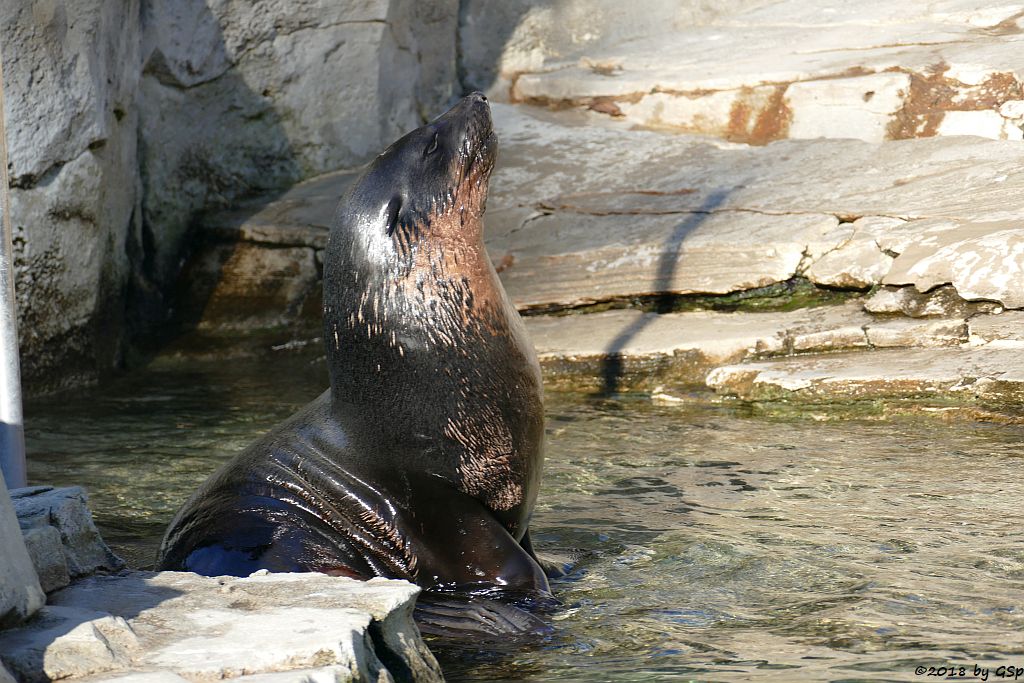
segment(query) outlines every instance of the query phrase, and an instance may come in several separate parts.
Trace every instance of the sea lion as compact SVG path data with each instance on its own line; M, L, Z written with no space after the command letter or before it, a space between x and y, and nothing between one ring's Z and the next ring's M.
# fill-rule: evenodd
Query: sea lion
M544 422L539 365L520 318L501 285L482 242L483 214L497 147L486 97L474 92L432 122L402 137L374 160L341 200L330 234L324 265L324 332L331 389L221 467L190 498L171 523L160 550L158 568L243 577L255 571L315 571L364 579L376 576L407 579L431 591L487 589L547 593L548 581L531 548L528 530L542 471Z

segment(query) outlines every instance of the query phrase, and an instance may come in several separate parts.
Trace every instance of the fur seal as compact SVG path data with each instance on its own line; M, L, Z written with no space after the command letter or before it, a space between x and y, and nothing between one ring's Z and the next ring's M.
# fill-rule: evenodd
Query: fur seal
M243 577L257 570L322 572L363 579L379 576L411 580L428 590L548 592L548 581L531 548L528 528L542 472L544 427L540 368L520 318L502 288L482 241L482 226L489 179L498 146L485 96L474 92L432 122L402 137L374 160L341 200L330 234L324 265L324 330L331 389L221 467L189 499L170 524L159 553L158 568Z

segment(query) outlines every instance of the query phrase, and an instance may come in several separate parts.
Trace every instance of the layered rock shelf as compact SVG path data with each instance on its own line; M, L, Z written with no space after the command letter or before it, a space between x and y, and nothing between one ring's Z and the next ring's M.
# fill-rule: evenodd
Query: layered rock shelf
M647 127L713 135L734 141L761 145L777 139L854 138L872 142L939 135L979 135L995 139L1020 140L1023 109L1020 63L1015 56L1021 45L1022 8L1016 4L999 4L982 8L971 2L895 5L883 2L817 3L811 12L804 2L756 2L695 8L664 3L646 17L614 17L611 8L586 15L577 9L526 6L498 58L492 96L558 108L583 108ZM471 64L487 50L468 38L463 47ZM478 0L471 18L496 20Z
M515 304L526 314L550 387L589 390L654 392L700 388L749 400L786 397L785 387L752 393L743 362L770 360L779 369L786 356L846 352L850 363L898 362L900 349L957 348L961 359L1014 345L1024 326L1014 309L1024 307L1024 272L1017 257L1022 244L1019 167L1024 161L1020 143L971 137L941 137L874 144L856 140L787 140L760 147L634 128L591 112L557 112L499 104L492 107L502 146L489 201L486 236L493 263ZM256 202L207 219L207 255L193 263L193 282L205 284L189 309L205 331L317 321L321 257L335 204L356 172L342 171L303 183L273 201ZM920 368L922 392L903 381L901 391L868 382L857 391L835 391L836 400L869 396L873 386L886 398L942 394L960 401L969 395L929 381L931 370L908 360L907 373ZM962 362L944 373L975 372ZM907 351L909 360L934 351ZM990 385L1010 392L1012 381ZM817 400L833 395L820 389Z

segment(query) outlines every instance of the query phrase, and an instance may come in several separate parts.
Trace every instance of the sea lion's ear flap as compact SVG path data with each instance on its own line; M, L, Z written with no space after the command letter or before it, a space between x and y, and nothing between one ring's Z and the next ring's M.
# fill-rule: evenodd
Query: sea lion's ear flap
M402 202L400 197L394 196L389 202L385 211L385 218L386 230L388 237L393 236L398 224L399 214L401 208Z

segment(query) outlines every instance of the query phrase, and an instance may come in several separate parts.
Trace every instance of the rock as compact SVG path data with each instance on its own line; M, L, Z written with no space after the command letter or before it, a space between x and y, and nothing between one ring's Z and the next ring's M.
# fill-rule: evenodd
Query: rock
M710 143L706 140L625 129L616 125L585 125L585 119L494 105L497 126L504 145L502 163L494 174L488 219L488 247L512 298L520 307L543 303L568 305L641 292L731 291L789 273L829 286L864 288L881 283L912 282L921 290L952 281L963 297L991 299L1007 305L1021 289L1012 263L1001 269L996 255L1014 249L1018 235L1006 222L1022 213L1007 200L1006 183L1019 184L1013 167L1024 161L1024 151L1013 143L964 138L910 140L876 145L840 140L782 141L763 149ZM970 253L982 257L955 260Z
M185 277L190 284L188 297L182 306L182 314L186 320L198 320L200 329L220 328L227 329L268 328L289 324L303 318L316 322L321 317L320 296L321 274L315 251L307 247L278 247L272 248L246 241L232 244L219 244L202 251L185 272Z
M310 175L363 163L393 140L439 112L454 93L457 0L435 0L426 4L401 0L349 3L336 3L313 0L253 7L249 3L157 0L149 4L144 20L144 59L140 101L145 222L155 227L157 269L164 284L174 275L182 237L197 211L223 208L241 197L278 188Z
M71 579L62 543L61 533L54 526L41 526L27 529L22 534L31 560L43 591L48 593L68 585Z
M1024 397L1024 368L1021 364L1018 349L984 347L976 349L967 348L878 350L867 353L854 353L814 356L722 366L709 373L706 385L719 393L753 401L784 399L791 402L828 402L858 400L907 399L1012 404Z
M1009 308L1024 307L1024 234L1015 220L979 223L966 223L951 229L926 230L898 256L883 280L884 284L897 285L913 284L919 291L924 292L942 284L952 284L961 298L968 300L984 300L997 301Z
M98 610L86 610L57 606L46 606L27 626L0 634L0 658L21 681L32 683L100 673L116 669L128 663L134 650L138 649L138 638L124 619Z
M51 596L51 605L28 626L0 634L0 652L4 662L24 680L79 678L103 673L102 680L141 681L148 683L229 678L266 683L305 680L356 681L398 680L415 681L442 681L438 665L422 641L411 617L418 589L410 583L380 579L363 582L314 574L257 574L245 579L202 577L187 573L124 572L120 575L87 578Z
M799 274L806 252L823 253L838 246L830 237L838 222L833 216L821 214L777 216L752 213L712 212L662 216L636 216L627 221L621 216L574 214L570 211L529 221L509 239L495 238L489 244L493 254L510 254L512 265L501 273L504 286L519 307L541 306L555 302L573 305L630 296L668 292L679 294L710 293L722 294L780 283ZM572 232L566 229L570 219Z
M709 372L720 366L747 360L797 353L816 353L875 347L946 347L967 342L966 322L961 318L915 320L877 319L863 312L859 300L845 304L782 312L744 312L730 313L703 311L661 314L629 310L562 316L528 316L525 320L549 385L584 389L652 391L663 385L703 386Z
M865 310L874 313L883 314L887 313L904 315L912 317L937 316L950 316L965 317L978 313L1000 312L1003 307L992 302L967 302L958 295L956 289L950 285L943 285L926 292L920 292L913 287L884 286L879 288L864 301Z
M884 217L868 217L854 220L849 237L836 247L813 262L803 274L816 284L840 288L865 289L878 284L890 269L894 258L880 246L879 240L905 222L900 219Z
M885 139L893 117L903 106L910 89L911 78L907 74L891 72L864 76L797 82L790 85L784 93L792 116L788 130L788 138L853 137L870 142L880 142ZM1003 118L996 114L999 124L1003 124Z
M41 588L25 545L3 476L0 473L0 628L4 628L18 623L30 617L42 607L46 598ZM0 681L2 678L2 663L0 663Z
M1023 140L1024 134L1019 127L1001 115L1000 111L986 110L978 111L947 111L937 129L937 135L974 135L994 139Z
M278 190L304 177L365 161L387 143L442 109L455 90L458 0L381 0L338 3L319 0L262 3L192 0L83 0L4 3L0 10L0 44L4 45L8 136L13 191L11 199L23 374L26 394L36 394L91 381L123 363L130 334L166 321L170 290L191 247L186 234L200 212L218 210L248 195Z
M968 341L967 324L964 319L930 319L889 319L867 324L864 329L869 346L878 348L897 347L901 348L920 347L938 347L957 346Z
M12 675L8 672L4 666L0 662L0 683L16 683L16 682Z
M851 137L873 142L939 134L970 134L1002 139L1020 139L1019 127L1000 108L1008 102L1020 101L1022 94L1016 59L1016 5L999 6L990 14L996 28L981 32L971 13L928 6L909 6L896 10L879 2L812 8L792 0L759 3L733 2L714 6L655 2L639 14L613 2L505 3L499 11L478 0L464 4L459 39L467 81L487 86L494 98L554 106L587 108L645 126L666 127L758 144L789 137Z
M951 281L967 296L993 300L969 305L964 311L987 310L1016 301L1017 285L1012 262L1002 269L995 255L1016 245L1017 233L1004 227L1024 214L1011 198L1024 190L1024 179L1013 170L1024 163L1024 150L1014 143L973 138L919 139L873 145L851 140L781 141L763 149L715 142L709 139L634 130L594 120L598 115L556 114L497 104L492 107L503 152L492 180L485 236L490 254L514 303L521 308L554 308L652 294L724 293L760 287L802 276L827 287L867 289L885 282L908 282L923 290ZM314 179L275 199L209 218L203 228L217 240L242 240L271 247L300 245L322 249L330 216L350 173ZM874 312L918 309L943 314L922 304L882 302L893 288L882 288L868 303ZM972 252L985 258L948 261Z
M139 1L85 0L78 2L4 3L0 10L0 40L7 58L4 62L11 185L11 214L23 381L28 395L80 383L119 363L125 338L123 293L131 270L129 251L142 242L137 167L137 93L140 36Z
M33 543L38 545L43 554L37 558L37 572L49 582L61 578L60 561L53 556L59 552L63 557L67 575L72 579L88 575L99 570L114 572L125 565L105 544L95 526L88 508L85 492L79 487L60 488L44 487L31 487L10 490L19 524L25 534L35 530L55 529L59 538L46 531L33 536Z
M969 343L973 346L987 345L991 348L1019 348L1024 347L1024 312L1016 311L1008 311L997 315L980 315L970 318L967 322L969 333Z

